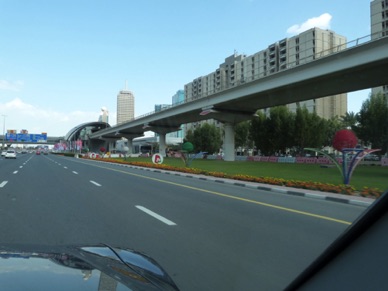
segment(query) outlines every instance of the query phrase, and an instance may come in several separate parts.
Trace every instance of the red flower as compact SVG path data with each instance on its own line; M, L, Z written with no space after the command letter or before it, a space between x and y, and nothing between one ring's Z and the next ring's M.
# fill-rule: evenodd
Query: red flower
M333 140L333 146L336 150L341 151L345 148L354 148L357 144L358 141L356 136L352 130L344 129L336 132L336 133Z

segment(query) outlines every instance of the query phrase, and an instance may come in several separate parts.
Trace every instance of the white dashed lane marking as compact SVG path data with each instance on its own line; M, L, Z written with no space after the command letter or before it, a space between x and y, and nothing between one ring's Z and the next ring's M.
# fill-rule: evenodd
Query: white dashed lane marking
M137 206L135 207L142 211L153 217L166 224L172 226L177 224L156 213L142 206Z
M102 186L96 182L91 180L90 182L95 185L99 187Z

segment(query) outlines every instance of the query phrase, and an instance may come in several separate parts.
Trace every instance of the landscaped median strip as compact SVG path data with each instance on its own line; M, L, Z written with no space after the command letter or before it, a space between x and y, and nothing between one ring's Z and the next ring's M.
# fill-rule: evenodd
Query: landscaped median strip
M197 178L201 180L205 180L212 181L219 183L227 183L239 186L247 187L265 191L269 191L289 195L311 198L343 203L367 207L374 202L374 198L369 198L359 197L366 200L358 200L353 198L357 197L349 194L333 193L317 194L308 192L308 189L299 189L302 191L294 190L288 190L284 188L278 188L280 187L285 187L281 185L274 185L274 187L269 187L265 186L257 185L258 182L248 181L245 183L237 182L232 179L224 177L221 179L214 177L208 176L204 177L199 174L194 175L192 174L181 173L174 170L174 174L177 176L182 176L190 178ZM143 166L135 165L128 163L118 163L113 161L108 161L108 159L92 159L95 161L107 162L109 163L142 170L150 171L158 173L162 173L171 174L170 170L153 169L152 167L148 166ZM342 196L349 195L349 198L335 197L336 194L340 194Z
M231 175L221 172L207 171L194 168L183 168L160 164L155 164L147 162L140 162L136 161L132 162L120 161L110 158L106 158L102 159L94 159L103 162L109 162L117 164L136 166L155 169L152 171L159 171L163 170L188 174L209 176L213 177L237 180L245 182L249 182L296 188L307 190L312 190L332 193L350 195L356 195L356 189L349 185L342 185L344 184L337 185L308 181L288 180L280 178L266 177L259 177L237 174ZM378 189L365 187L357 194L363 197L376 198L381 197L382 191Z

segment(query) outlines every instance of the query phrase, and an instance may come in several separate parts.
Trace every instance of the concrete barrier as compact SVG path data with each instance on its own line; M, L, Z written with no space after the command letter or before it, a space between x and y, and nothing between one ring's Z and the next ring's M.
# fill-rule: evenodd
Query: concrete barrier
M279 157L278 160L279 163L295 163L296 158L294 157Z
M267 161L272 162L276 162L274 163L278 162L279 157L273 156L269 157L269 160Z
M313 164L317 163L317 158L313 157L306 157L305 162L305 163L309 164Z
M323 157L321 157L317 159L316 163L321 164L328 164L332 163L331 160L327 159L329 158Z

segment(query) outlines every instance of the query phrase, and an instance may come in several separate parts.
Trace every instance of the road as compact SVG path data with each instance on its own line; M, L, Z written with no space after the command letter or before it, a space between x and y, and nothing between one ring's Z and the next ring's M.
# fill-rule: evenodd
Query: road
M361 206L280 194L186 177L98 162L52 155L19 154L16 160L0 158L0 243L73 244L87 244L106 243L111 245L130 248L147 253L162 265L182 290L281 290L350 225L366 208Z

